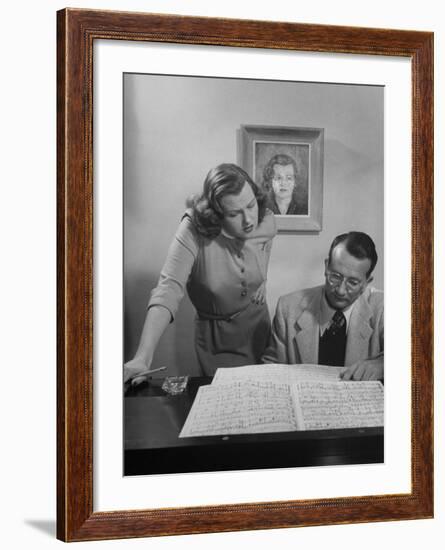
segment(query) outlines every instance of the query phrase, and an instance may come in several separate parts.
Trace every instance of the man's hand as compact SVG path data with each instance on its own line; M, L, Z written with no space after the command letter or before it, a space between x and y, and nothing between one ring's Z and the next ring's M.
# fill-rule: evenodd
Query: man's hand
M356 381L384 380L383 356L378 356L380 357L360 361L351 366L344 369L339 377L345 381L351 380Z
M254 295L253 295L251 300L252 302L258 304L256 305L261 305L265 302L266 298L266 284L264 281L258 288Z

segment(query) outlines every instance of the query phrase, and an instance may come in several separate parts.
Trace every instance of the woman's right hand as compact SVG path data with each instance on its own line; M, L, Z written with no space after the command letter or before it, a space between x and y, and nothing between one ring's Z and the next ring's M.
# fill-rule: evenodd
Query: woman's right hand
M147 380L147 375L139 376L137 375L148 370L149 370L153 359L153 355L159 340L172 318L170 310L163 306L154 305L148 309L138 348L133 359L124 364L124 383L130 383L135 386Z
M135 386L147 380L147 375L138 376L138 374L145 372L150 369L151 359L148 361L143 360L136 357L132 360L131 360L124 364L124 383L131 382L131 384Z

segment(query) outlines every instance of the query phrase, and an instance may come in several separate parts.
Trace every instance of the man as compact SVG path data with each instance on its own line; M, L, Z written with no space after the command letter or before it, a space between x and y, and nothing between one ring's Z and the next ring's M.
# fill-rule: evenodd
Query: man
M297 165L294 159L288 155L284 154L277 154L272 157L264 168L263 175L263 185L269 196L269 207L275 214L288 215L304 215L308 214L308 204L307 193L301 186L297 186Z
M369 286L373 279L371 275L377 261L377 255L374 243L367 234L360 232L350 232L336 237L331 245L328 257L325 261L325 285L294 292L280 298L275 315L270 343L263 357L263 361L269 363L286 363L290 364L303 363L345 366L342 376L343 380L383 380L384 338L383 292Z

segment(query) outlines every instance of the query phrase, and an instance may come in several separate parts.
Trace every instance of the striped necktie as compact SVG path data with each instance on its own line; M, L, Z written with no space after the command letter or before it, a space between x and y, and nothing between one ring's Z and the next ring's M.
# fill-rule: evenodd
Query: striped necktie
M319 345L319 357L318 362L319 364L336 366L343 366L344 364L346 345L346 319L344 315L341 311L337 310L333 316L329 326L320 338Z

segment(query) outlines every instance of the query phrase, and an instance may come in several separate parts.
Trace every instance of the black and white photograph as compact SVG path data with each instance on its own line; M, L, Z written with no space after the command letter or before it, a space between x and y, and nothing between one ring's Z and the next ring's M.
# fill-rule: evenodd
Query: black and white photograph
M377 463L383 462L384 402L384 275L384 88L380 86L129 73L124 74L124 177L124 474L130 475Z

